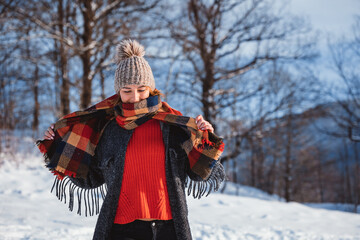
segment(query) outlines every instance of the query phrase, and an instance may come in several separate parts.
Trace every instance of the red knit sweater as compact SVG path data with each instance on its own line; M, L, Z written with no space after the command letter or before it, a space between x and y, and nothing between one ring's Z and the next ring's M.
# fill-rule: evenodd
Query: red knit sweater
M153 218L163 220L168 220L172 218L166 182L165 169L165 148L160 127L159 120L152 119L139 126L135 129L127 147L123 177L117 211L114 222L118 224L123 224L131 222L137 219L148 218Z

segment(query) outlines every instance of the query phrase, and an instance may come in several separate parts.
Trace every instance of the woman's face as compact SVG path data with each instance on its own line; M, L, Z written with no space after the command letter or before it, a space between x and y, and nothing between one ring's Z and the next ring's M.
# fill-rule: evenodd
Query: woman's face
M126 85L126 86L120 89L120 93L119 94L123 103L135 103L140 101L149 97L150 91L149 93L149 89L147 86L139 85Z

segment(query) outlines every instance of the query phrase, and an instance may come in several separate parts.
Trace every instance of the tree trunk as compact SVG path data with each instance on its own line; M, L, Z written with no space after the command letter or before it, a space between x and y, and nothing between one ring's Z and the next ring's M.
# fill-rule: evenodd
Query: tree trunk
M101 94L101 99L105 99L106 98L105 93L105 77L103 71L103 69L101 69L100 72L100 78Z
M92 50L90 46L92 42L92 37L94 22L93 23L94 13L91 6L93 2L86 0L82 0L83 9L82 13L83 17L83 22L84 32L82 36L83 42L83 46L84 50L80 56L83 66L82 88L80 108L84 109L90 106L92 95L92 81L93 77L91 74L91 55L92 57L91 50Z
M344 160L346 163L345 167L346 173L345 172L346 184L346 203L351 203L353 198L352 194L351 177L350 164L348 150L347 145L345 140L343 141L344 145Z
M39 70L38 65L36 65L34 75L33 95L34 99L34 103L33 118L32 129L33 131L37 131L38 130L39 122L39 112L40 108L38 96L39 96L39 87L38 89L39 81Z
M319 154L318 159L319 159L317 170L318 168L318 182L320 197L320 202L323 203L325 201L324 196L323 178L322 167L321 158L321 154Z
M61 80L62 80L60 96L60 104L61 112L62 116L66 115L70 113L70 109L69 88L68 67L68 61L67 50L62 41L59 41L59 46L60 64ZM61 32L61 37L64 38L64 18L65 20L63 5L63 0L58 0L58 20L59 24L58 26L60 34Z
M268 186L264 186L268 184L264 182L265 178L264 174L264 170L265 166L264 167L265 158L263 146L263 141L261 137L255 139L257 139L256 149L257 149L256 155L257 163L257 176L258 188L259 188L263 190L268 191ZM262 128L260 125L260 132Z
M250 143L251 158L250 156L250 169L251 177L250 175L251 186L256 187L256 163L255 165L256 158L256 154L254 153L254 149L252 141Z
M286 200L288 203L291 199L291 186L292 176L291 171L292 165L291 157L293 140L292 131L293 131L292 126L292 118L291 105L289 110L290 110L288 118L288 122L286 132L287 130L287 140L285 158L285 176L284 174L285 187L284 191Z
M233 179L234 183L238 183L237 178L237 162L235 158L233 161Z
M277 179L276 173L276 169L277 159L275 155L273 157L273 161L270 168L269 172L267 176L267 181L269 186L268 187L268 193L270 194L274 194L275 192L276 179Z
M359 144L355 142L352 143L353 146L355 158L356 163L355 161L354 185L354 193L355 197L354 202L354 212L357 213L357 209L360 201L360 182L359 178L360 172L360 163L359 148Z
M203 63L205 67L205 72L207 72L206 77L205 79L202 79L202 97L201 99L203 106L204 119L210 122L212 125L215 131L216 131L216 111L214 95L210 91L213 90L214 81L213 76L214 78L213 69L215 67L208 62L203 62ZM206 61L206 55L202 58Z

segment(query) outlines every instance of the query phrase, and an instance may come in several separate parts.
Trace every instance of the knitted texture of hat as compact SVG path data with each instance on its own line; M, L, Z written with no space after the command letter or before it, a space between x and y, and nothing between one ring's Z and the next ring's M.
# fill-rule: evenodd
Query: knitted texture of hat
M114 86L116 93L119 93L120 89L127 85L133 85L131 84L149 86L153 91L155 88L155 82L152 71L148 63L144 58L145 52L144 47L135 40L129 40L123 40L117 45L115 59L117 66L115 74Z

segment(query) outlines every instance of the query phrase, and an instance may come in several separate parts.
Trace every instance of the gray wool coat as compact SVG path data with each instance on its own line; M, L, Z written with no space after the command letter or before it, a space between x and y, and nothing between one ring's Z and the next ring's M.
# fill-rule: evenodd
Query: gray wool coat
M125 130L118 125L115 120L111 120L106 127L96 149L95 157L91 164L88 176L86 180L82 179L69 178L69 188L73 191L70 194L70 202L69 207L72 211L73 205L73 199L76 194L75 187L85 191L83 196L86 196L85 192L100 188L102 186L106 186L107 190L98 218L93 238L95 240L106 240L110 239L110 233L116 213L120 193L127 145L132 135L133 130ZM186 137L180 128L160 121L166 153L165 165L168 194L175 228L176 235L178 240L188 240L192 239L191 231L188 220L188 210L186 200L185 189L188 184L188 194L190 195L192 190L194 198L201 198L205 193L209 194L213 190L217 191L221 183L225 179L225 175L223 167L219 161L213 168L208 180L204 181L197 175L190 170L187 156L184 150L180 146L181 140ZM90 203L94 204L94 201L88 200L88 206L90 211ZM57 192L59 188L56 184L56 189L58 197L62 194Z

